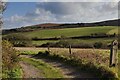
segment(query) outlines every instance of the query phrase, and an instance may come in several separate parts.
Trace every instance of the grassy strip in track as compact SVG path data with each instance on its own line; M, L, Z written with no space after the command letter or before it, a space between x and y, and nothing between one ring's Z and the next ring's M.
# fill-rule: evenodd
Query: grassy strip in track
M59 70L59 69L54 68L48 64L40 60L33 59L29 58L22 58L22 60L34 66L42 71L44 73L42 73L45 78L63 78L63 76Z
M37 54L38 51L34 52L36 51L20 51L21 55L30 55Z

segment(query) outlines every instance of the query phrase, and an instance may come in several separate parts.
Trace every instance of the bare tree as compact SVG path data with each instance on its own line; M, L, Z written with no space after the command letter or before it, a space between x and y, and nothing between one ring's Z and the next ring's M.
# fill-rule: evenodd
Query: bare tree
M0 14L4 14L3 13L6 8L6 2L4 2L0 1Z
M4 11L6 8L6 2L0 1L0 31L3 23L2 19L2 15Z

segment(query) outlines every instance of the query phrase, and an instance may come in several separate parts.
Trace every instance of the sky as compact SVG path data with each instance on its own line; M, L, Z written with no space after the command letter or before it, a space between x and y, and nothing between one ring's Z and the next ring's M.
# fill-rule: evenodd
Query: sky
M117 0L112 2L112 0L108 0L108 2L104 2L103 0L96 0L92 2L90 2L83 0L86 2L75 2L71 0L68 2L61 2L63 1L55 2L51 2L50 0L46 0L42 2L9 2L7 3L7 7L3 14L4 25L3 29L7 29L23 27L25 26L38 24L47 23L78 23L91 22L95 22L109 20L118 19L118 4Z

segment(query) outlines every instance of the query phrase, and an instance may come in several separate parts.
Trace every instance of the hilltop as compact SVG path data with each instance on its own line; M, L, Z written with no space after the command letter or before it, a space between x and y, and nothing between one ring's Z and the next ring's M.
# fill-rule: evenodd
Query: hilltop
M2 33L5 34L11 33L22 32L28 32L37 30L50 29L55 29L68 28L72 28L87 27L102 26L120 26L120 24L118 23L120 19L115 19L117 20L110 20L98 22L88 23L66 23L62 24L58 23L60 24L54 23L47 23L34 25L22 27L21 28L7 29L2 30Z

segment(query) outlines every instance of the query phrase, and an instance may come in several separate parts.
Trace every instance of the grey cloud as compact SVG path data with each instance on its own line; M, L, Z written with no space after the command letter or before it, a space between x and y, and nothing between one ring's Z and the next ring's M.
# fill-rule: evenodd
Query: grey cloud
M53 13L53 14L69 14L69 13L67 9L69 9L70 6L66 6L64 2L45 2L45 3L38 4L37 6L39 8L39 7L42 8L48 11L48 10L51 11L51 13ZM68 8L66 9L66 8ZM67 4L68 5L68 4Z

